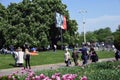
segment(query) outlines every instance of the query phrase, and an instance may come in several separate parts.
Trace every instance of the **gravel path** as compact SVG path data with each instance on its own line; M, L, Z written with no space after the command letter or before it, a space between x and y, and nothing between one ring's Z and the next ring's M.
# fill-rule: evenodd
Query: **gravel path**
M56 64L49 64L45 65L33 66L31 68L32 71L37 71L51 69L55 69L59 68L66 67L65 64L66 63L58 63ZM16 68L4 69L0 70L0 75L8 75L16 71L20 71L21 69L21 67L18 67ZM98 63L99 62L108 61L112 61L116 59L114 58L109 58L105 59L99 59ZM75 66L74 65L73 61L71 66ZM83 63L81 62L80 62L81 64ZM89 61L89 63L90 63L90 62Z

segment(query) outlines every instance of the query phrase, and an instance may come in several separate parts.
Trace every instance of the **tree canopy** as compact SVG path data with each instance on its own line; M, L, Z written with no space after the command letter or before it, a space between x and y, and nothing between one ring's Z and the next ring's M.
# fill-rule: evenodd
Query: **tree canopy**
M70 20L70 18L68 10L66 10L67 6L61 2L61 0L24 0L23 1L17 4L18 3L12 3L6 8L0 4L1 11L0 12L0 32L2 37L0 40L2 44L1 46L4 44L6 46L12 45L17 46L21 46L25 44L27 42L30 46L34 46L39 47L37 46L42 46L46 47L49 44L57 44L59 41L60 43L60 38L63 37L63 43L61 44L68 43L66 44L71 44L75 43L76 39L75 41L77 35L80 36L77 34L76 33L78 28L77 27L77 22L74 20ZM63 15L66 16L67 20L67 30L62 30L62 32L63 36L60 35L60 29L55 27L55 12L58 12ZM67 42L69 40L70 40L71 39L74 41L70 42L71 41ZM69 38L67 37L68 35L69 37Z

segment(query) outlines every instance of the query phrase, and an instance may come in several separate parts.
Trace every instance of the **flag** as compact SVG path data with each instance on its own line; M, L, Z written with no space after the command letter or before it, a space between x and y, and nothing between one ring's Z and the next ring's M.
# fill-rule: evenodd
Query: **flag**
M66 30L67 28L66 21L66 17L62 15L61 14L56 12L55 16L56 22L56 27Z
M66 19L65 15L63 21L63 25L62 29L66 30L67 28Z

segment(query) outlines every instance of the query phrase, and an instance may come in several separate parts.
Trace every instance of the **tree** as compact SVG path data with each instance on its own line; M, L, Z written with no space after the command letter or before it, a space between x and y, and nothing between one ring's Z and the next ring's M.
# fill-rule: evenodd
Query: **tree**
M98 41L96 37L97 35L92 32L87 32L86 34L86 38L87 42L93 42L91 43Z
M118 32L114 37L114 44L117 49L120 50L120 32Z
M112 34L111 29L109 27L105 27L107 28L101 29L94 31L94 34L96 34L96 39L97 37L98 41L103 42L107 42L105 41L107 36L111 36Z
M8 26L7 19L7 11L5 7L0 3L0 48L2 48L6 41L5 42L5 37L3 37L7 34L5 34L6 30L5 28L7 24Z
M115 31L120 31L120 25L118 25L118 29Z
M120 50L120 25L118 25L118 29L113 33L114 37L114 44L117 49Z
M67 31L67 37L68 36L70 36L71 41L67 42L64 40L68 40L66 41L70 40L68 39L63 36L63 40L64 41L63 43L71 44L74 45L78 39L75 38L77 38L75 32L77 32L77 22L74 20L70 20L69 14L67 10L66 11L67 6L64 4L63 4L61 0L23 0L22 2L18 3L12 3L5 9L2 7L5 14L3 18L4 20L5 18L6 22L2 23L1 30L4 30L4 32L1 32L3 37L4 37L4 44L8 46L12 44L13 45L17 46L21 46L25 44L26 42L29 43L30 46L34 46L39 47L44 46L44 47L48 45L49 44L54 45L52 44L57 44L57 42L60 42L60 29L56 28L55 23L55 12L58 12L63 15L66 16L67 20L67 24L68 28L67 30L68 31L62 30L63 34L62 32L63 35L65 34L65 36ZM8 24L3 24L6 23ZM77 36L79 36L78 34Z

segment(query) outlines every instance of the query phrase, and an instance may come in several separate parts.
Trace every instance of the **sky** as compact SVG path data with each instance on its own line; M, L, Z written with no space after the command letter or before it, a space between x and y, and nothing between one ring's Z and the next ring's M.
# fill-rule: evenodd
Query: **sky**
M75 20L77 21L78 25L78 31L79 33L83 32L83 27L84 25L85 32L89 31L93 31L98 30L102 28L110 27L112 32L116 31L116 30L120 24L120 0L62 0L62 3L66 5L67 5L67 10L68 10L70 15L70 19ZM18 3L22 1L23 0L0 0L0 4L1 3L5 6L9 5L11 1L13 3ZM83 20L85 23L83 26Z

